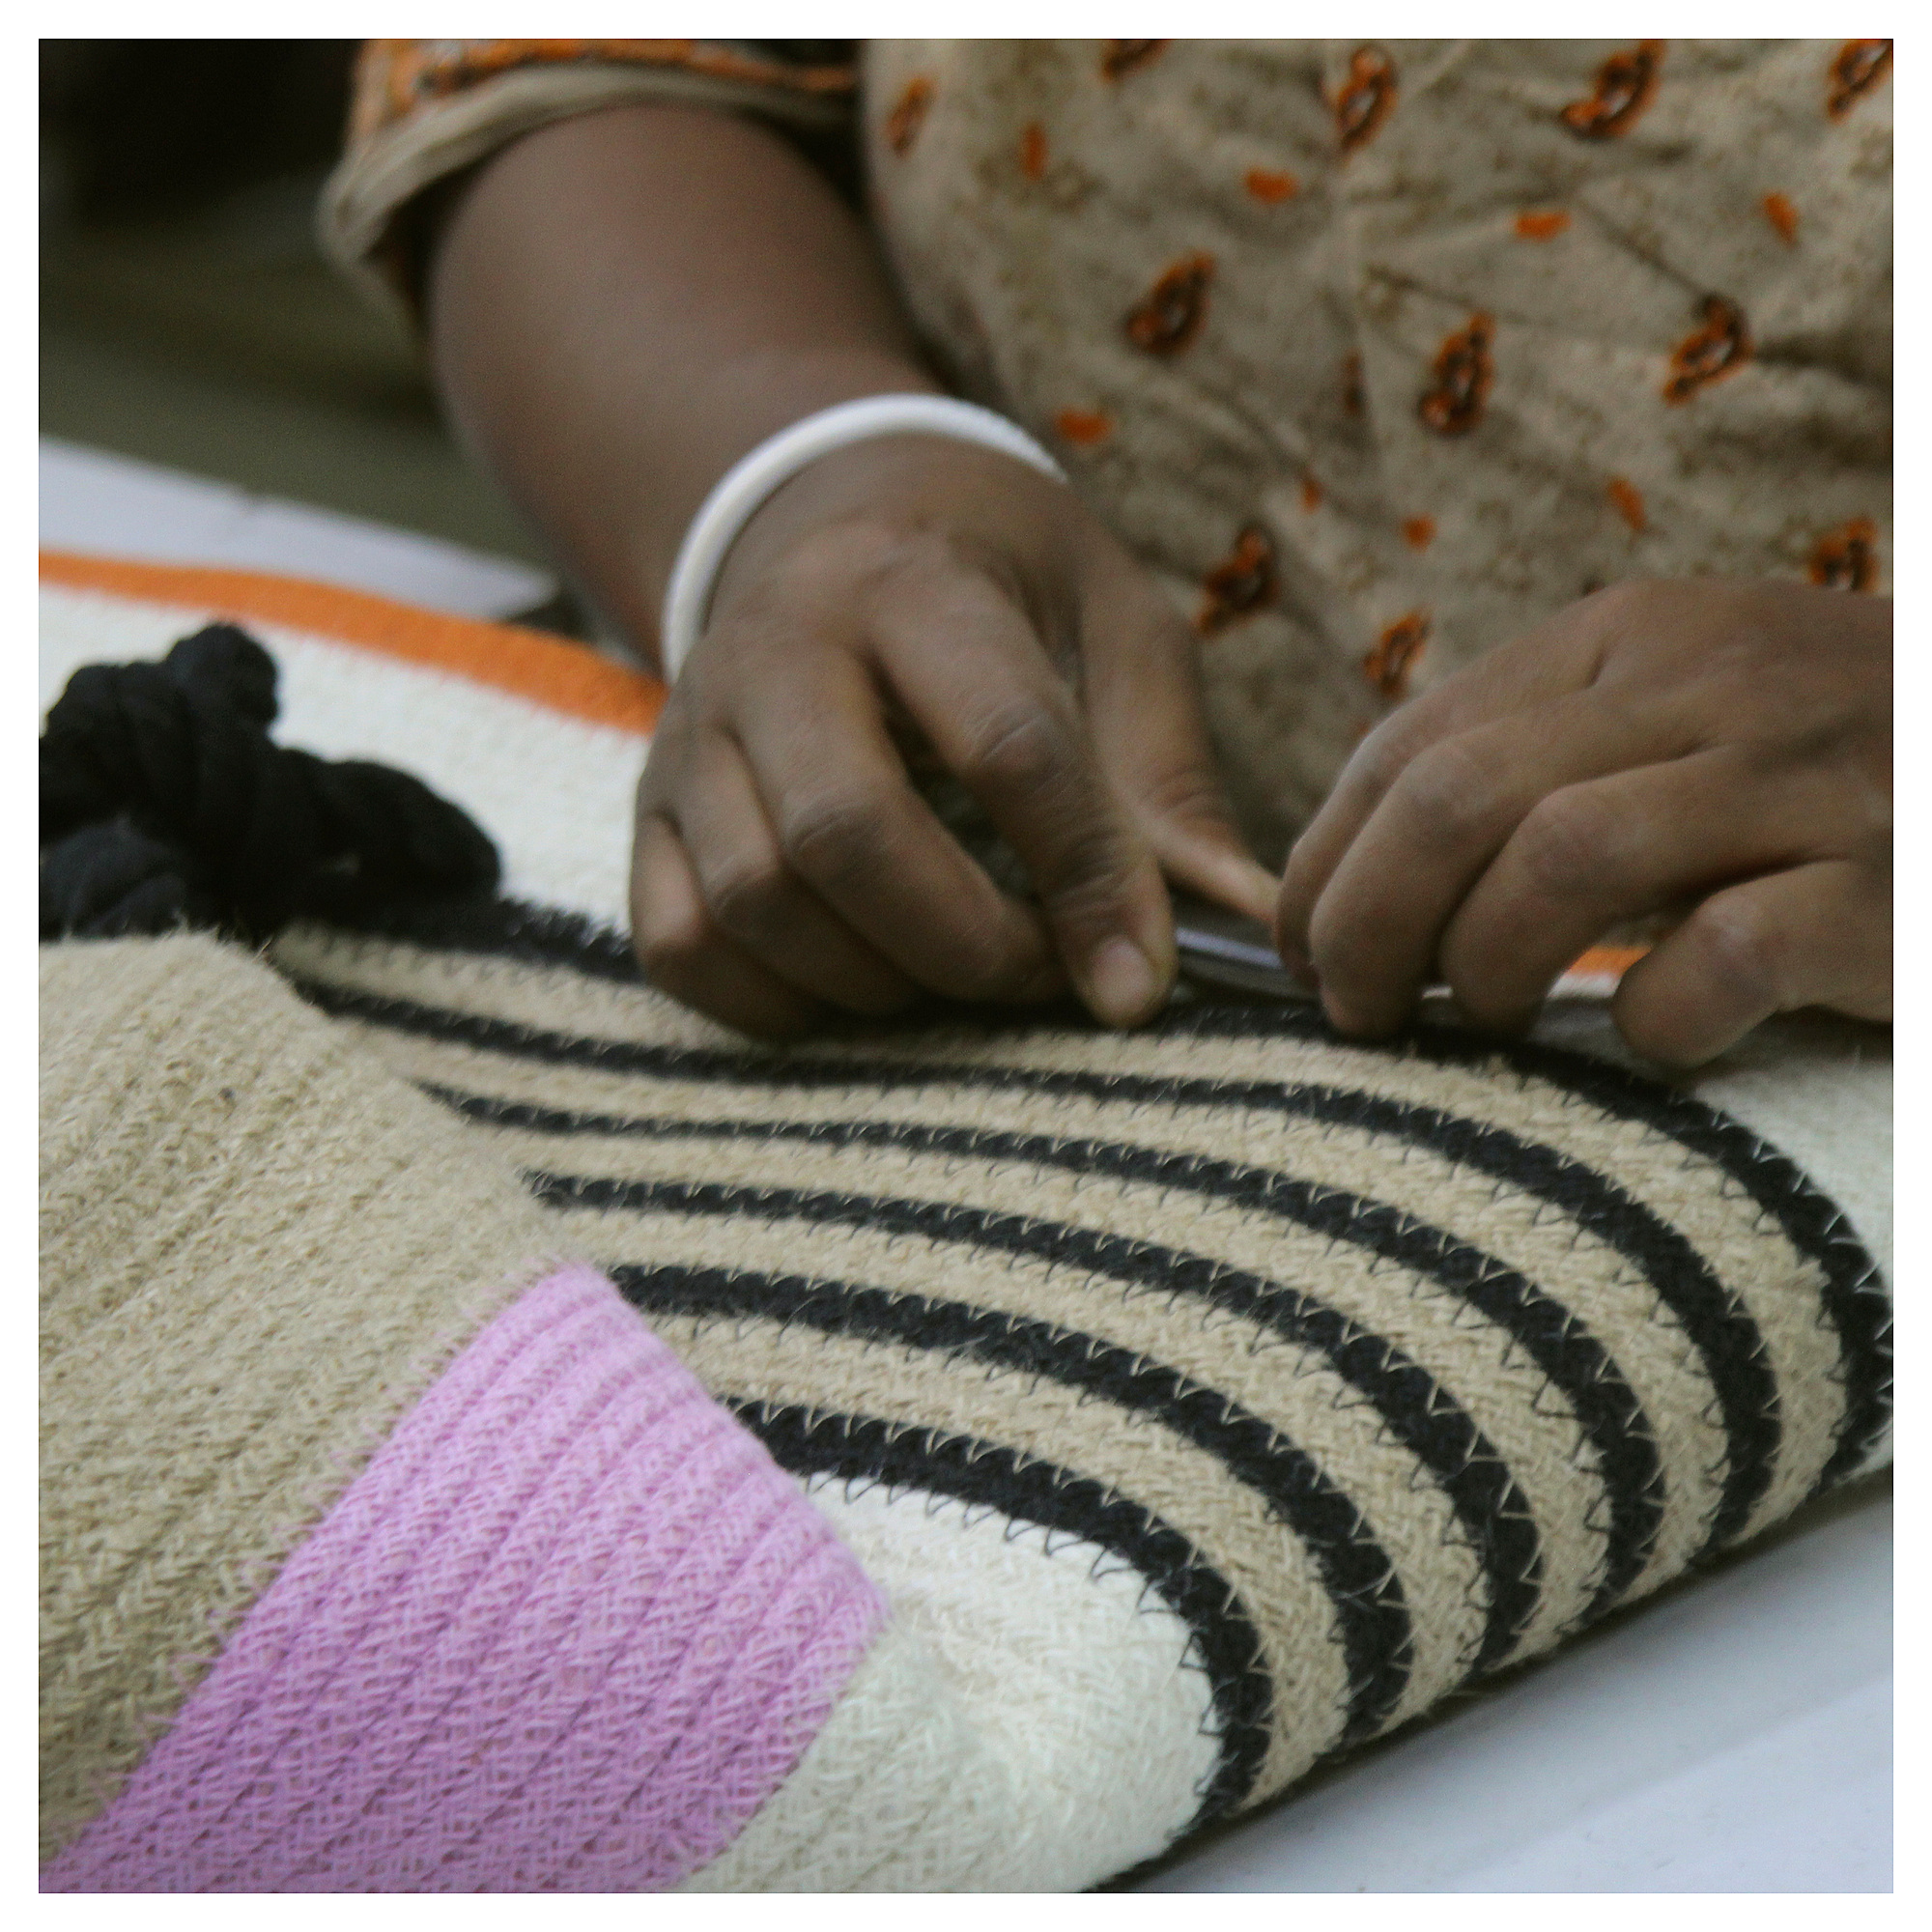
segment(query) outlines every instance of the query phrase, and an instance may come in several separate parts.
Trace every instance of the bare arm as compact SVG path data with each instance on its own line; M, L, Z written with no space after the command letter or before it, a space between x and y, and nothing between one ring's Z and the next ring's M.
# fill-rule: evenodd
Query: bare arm
M648 655L655 650L658 605L682 534L710 486L739 456L786 423L841 400L890 390L933 390L865 229L816 172L776 133L734 116L669 105L625 105L569 120L523 137L484 166L442 219L430 268L426 300L436 374L462 432L593 598Z

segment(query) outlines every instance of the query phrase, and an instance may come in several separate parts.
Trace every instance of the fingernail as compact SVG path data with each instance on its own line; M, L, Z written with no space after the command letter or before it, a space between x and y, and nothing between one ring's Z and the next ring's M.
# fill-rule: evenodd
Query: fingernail
M1198 845L1193 849L1205 873L1210 877L1218 893L1236 903L1246 915L1266 925L1272 923L1279 892L1279 881L1251 858L1219 847Z
M1106 942L1089 961L1088 978L1090 1003L1098 1017L1113 1026L1128 1026L1147 1016L1159 1000L1162 984L1151 962L1136 945L1122 936Z
M1311 960L1300 949L1292 945L1279 945L1278 949L1285 970L1299 982L1312 990L1318 986L1318 979Z

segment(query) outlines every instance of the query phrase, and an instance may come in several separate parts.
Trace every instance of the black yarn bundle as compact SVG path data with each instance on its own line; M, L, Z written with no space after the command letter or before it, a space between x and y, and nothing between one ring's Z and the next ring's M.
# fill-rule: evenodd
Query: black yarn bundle
M407 897L468 895L493 891L500 874L496 845L465 812L406 773L371 761L328 761L271 742L268 730L278 715L277 667L263 645L236 625L215 623L177 642L160 662L89 666L75 671L50 712L40 744L41 937L153 935L186 923L262 939L298 913L342 916Z

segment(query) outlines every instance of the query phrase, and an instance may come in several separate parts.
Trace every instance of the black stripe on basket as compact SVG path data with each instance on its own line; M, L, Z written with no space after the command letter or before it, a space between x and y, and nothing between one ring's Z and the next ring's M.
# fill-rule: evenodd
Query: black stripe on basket
M1220 1757L1191 1829L1238 1806L1254 1789L1271 1742L1273 1692L1258 1634L1237 1591L1182 1534L1142 1505L1099 1482L1030 1454L965 1435L855 1414L727 1396L723 1400L760 1437L780 1464L796 1474L877 1480L992 1507L1010 1518L1069 1533L1100 1547L1138 1572L1193 1634L1220 1727Z
M1837 1208L1796 1163L1714 1107L1652 1079L1569 1049L1538 1042L1499 1043L1459 1027L1420 1024L1388 1046L1436 1063L1481 1067L1502 1063L1544 1078L1616 1116L1655 1127L1711 1160L1737 1180L1825 1275L1824 1311L1838 1336L1843 1407L1816 1490L1828 1489L1855 1470L1890 1424L1892 1409L1891 1300L1873 1260ZM496 955L642 984L624 937L582 918L511 900L477 901L452 911L425 905L399 909L383 932L413 943ZM1171 1008L1149 1031L1164 1037L1289 1038L1361 1048L1335 1033L1318 1008L1220 1002ZM1738 1533L1769 1483L1778 1441L1733 1442L1730 1472L1706 1550ZM981 1037L1022 1039L1039 1030L1039 1016L977 1012ZM1735 1404L1720 1398L1728 1431L1742 1421L1750 1430L1754 1395L1740 1383ZM1092 1024L1075 1009L1056 1016L1067 1032L1087 1032ZM1752 1490L1751 1462L1763 1461L1764 1479ZM1731 1372L1739 1358L1727 1349Z
M1813 1493L1830 1489L1853 1472L1890 1424L1892 1409L1892 1303L1875 1262L1836 1207L1793 1160L1758 1138L1743 1123L1667 1087L1640 1080L1623 1070L1553 1048L1531 1046L1521 1053L1524 1065L1580 1094L1604 1111L1653 1127L1710 1160L1739 1183L1759 1208L1774 1218L1799 1252L1817 1263L1825 1278L1821 1304L1838 1338L1844 1407Z
M1629 1069L1564 1047L1533 1041L1499 1046L1463 1029L1420 1026L1392 1044L1402 1052L1436 1064L1482 1069L1500 1062L1575 1094L1608 1115L1653 1128L1707 1159L1737 1182L1802 1254L1816 1262L1825 1277L1823 1308L1838 1338L1844 1406L1814 1492L1829 1489L1854 1470L1889 1425L1892 1409L1891 1300L1873 1259L1835 1206L1793 1160L1756 1136L1747 1126L1690 1094ZM1309 1013L1285 1010L1259 1028L1245 1009L1196 1008L1168 1015L1159 1030L1171 1037L1232 1038L1291 1037L1335 1042L1338 1037ZM1714 1544L1741 1530L1748 1506L1725 1525Z
M1541 1540L1531 1507L1497 1450L1447 1390L1390 1343L1299 1290L1239 1270L1208 1256L997 1210L887 1197L716 1184L634 1181L530 1172L525 1178L539 1200L555 1208L737 1215L866 1228L1008 1252L1112 1277L1130 1286L1199 1296L1321 1353L1339 1375L1377 1406L1393 1436L1426 1466L1445 1492L1482 1565L1489 1595L1484 1633L1470 1669L1483 1672L1506 1662L1536 1612L1544 1577Z
M410 1034L536 1061L642 1077L724 1082L776 1092L870 1088L883 1092L940 1087L1075 1094L1110 1102L1206 1106L1266 1111L1400 1136L1545 1201L1637 1266L1683 1327L1713 1387L1727 1441L1726 1461L1700 1555L1709 1553L1739 1533L1772 1482L1781 1438L1777 1390L1760 1333L1748 1311L1684 1235L1611 1180L1556 1149L1452 1113L1347 1089L1271 1081L1240 1082L899 1061L672 1048L576 1037L306 980L297 983L323 1009ZM1319 1027L1284 1024L1268 1037L1305 1037L1341 1044ZM1889 1405L1877 1410L1881 1430Z
M1381 1730L1406 1690L1413 1663L1411 1620L1397 1572L1358 1507L1303 1449L1221 1393L1166 1365L1045 1321L975 1308L961 1302L815 1277L716 1268L630 1264L609 1271L626 1297L647 1314L748 1316L1015 1369L1149 1416L1208 1454L1265 1501L1312 1553L1333 1608L1348 1670L1348 1708L1339 1744L1358 1742Z
M1663 1473L1652 1425L1613 1357L1576 1314L1534 1283L1488 1254L1384 1203L1249 1165L1110 1142L890 1122L696 1122L593 1114L471 1094L425 1081L424 1090L471 1120L547 1134L807 1141L817 1145L890 1147L1000 1161L1013 1160L1206 1195L1288 1220L1372 1252L1440 1285L1478 1310L1520 1343L1570 1403L1599 1460L1608 1512L1605 1573L1581 1620L1592 1620L1614 1605L1650 1561L1662 1518Z

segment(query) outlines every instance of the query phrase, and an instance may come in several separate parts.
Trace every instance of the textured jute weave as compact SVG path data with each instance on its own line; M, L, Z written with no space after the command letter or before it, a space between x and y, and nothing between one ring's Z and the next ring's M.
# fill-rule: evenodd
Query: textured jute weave
M154 657L216 614L259 623L286 680L286 742L416 772L478 817L504 850L506 899L402 909L367 931L293 926L261 956L199 936L58 944L42 954L43 1889L74 1891L1063 1890L1097 1884L1579 1629L1889 1456L1889 1049L1879 1030L1779 1021L1680 1087L1622 1067L1601 1007L1558 1001L1531 1044L1504 1052L1437 1024L1378 1050L1341 1043L1305 1009L1185 1004L1130 1037L1056 1016L961 1015L781 1050L751 1047L642 987L622 938L628 818L656 693L571 646L299 584L64 560L42 599L43 703L79 664Z
M43 948L41 958L42 1045L42 1857L59 1849L140 1759L261 1588L472 1334L554 1263L557 1235L449 1135L430 1105L364 1065L364 1056L239 952L199 938Z
M1079 1537L1137 1572L1184 1626L1210 1689L1217 1761L1199 1797L1202 1820L1275 1794L1329 1751L1399 1725L1466 1680L1526 1658L1779 1517L1861 1465L1889 1420L1889 1302L1863 1247L1795 1166L1733 1121L1661 1085L1547 1046L1502 1051L1443 1028L1388 1050L1342 1045L1302 1009L1196 1006L1132 1037L1065 1025L958 1026L774 1051L735 1046L635 981L617 951L561 921L498 913L495 929L423 943L296 929L270 954L300 991L480 1131L702 1379L800 1476L909 1489Z

